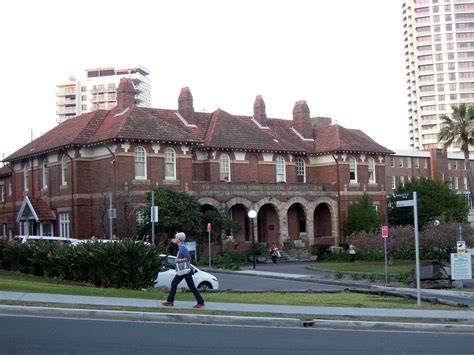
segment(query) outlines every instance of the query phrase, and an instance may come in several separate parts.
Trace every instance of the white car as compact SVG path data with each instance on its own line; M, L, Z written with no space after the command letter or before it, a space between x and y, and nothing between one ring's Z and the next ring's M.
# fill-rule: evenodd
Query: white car
M66 238L50 236L41 236L21 235L17 235L13 238L21 244L23 244L27 242L47 242L51 244L55 244L59 245L63 244L68 245L73 245L77 243L78 239L70 238Z
M176 274L176 257L167 255L159 255L164 259L162 264L161 269L157 276L155 280L155 288L163 287L170 288L172 280ZM193 279L195 284L197 288L204 289L218 289L219 286L217 278L211 274L201 270L194 265L192 266L195 270L195 273L193 275ZM183 279L178 286L178 288L187 288L186 281Z

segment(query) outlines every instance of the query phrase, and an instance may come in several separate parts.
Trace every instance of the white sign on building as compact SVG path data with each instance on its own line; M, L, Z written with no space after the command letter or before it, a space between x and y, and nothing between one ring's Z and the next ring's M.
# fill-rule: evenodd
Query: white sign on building
M463 280L472 279L472 274L471 253L451 253L451 280Z

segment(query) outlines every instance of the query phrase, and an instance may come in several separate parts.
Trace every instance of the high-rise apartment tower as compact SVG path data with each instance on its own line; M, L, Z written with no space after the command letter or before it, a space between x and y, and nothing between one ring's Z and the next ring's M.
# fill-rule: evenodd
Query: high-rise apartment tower
M71 76L69 82L57 85L57 89L56 93L57 101L56 106L57 110L57 122L60 123L69 118L98 109L110 109L116 105L116 90L121 78L132 78L136 93L135 98L137 106L144 107L151 107L151 86L149 76L150 72L141 66L126 69L106 68L85 69L86 74L84 78L77 79Z
M440 129L440 116L444 114L448 115L452 112L451 105L463 102L473 104L474 100L474 1L458 0L405 0L402 6L404 27L409 119L410 145L412 149L423 150L442 147L437 141L437 136Z

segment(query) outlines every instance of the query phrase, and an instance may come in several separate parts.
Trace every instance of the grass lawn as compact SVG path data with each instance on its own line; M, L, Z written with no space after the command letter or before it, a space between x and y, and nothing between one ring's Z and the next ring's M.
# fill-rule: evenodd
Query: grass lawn
M345 272L355 272L378 273L385 273L385 266L384 262L374 261L357 261L353 263L349 262L325 262L325 261L318 263L310 265L317 269L338 271ZM401 273L410 272L415 266L415 261L410 260L406 261L402 260L401 261L397 260L392 264L388 264L388 273Z
M202 294L207 302L238 303L266 304L287 305L318 306L389 308L416 308L416 301L403 298L345 292L337 293L319 293L303 292L299 293L279 292L238 293L226 292L207 292ZM5 271L0 271L0 290L39 293L49 293L75 295L134 298L162 300L166 298L167 293L158 291L145 291L107 288L98 288L77 284ZM194 301L193 295L188 292L178 292L175 300L188 301ZM447 306L425 303L422 308L431 309L456 309Z

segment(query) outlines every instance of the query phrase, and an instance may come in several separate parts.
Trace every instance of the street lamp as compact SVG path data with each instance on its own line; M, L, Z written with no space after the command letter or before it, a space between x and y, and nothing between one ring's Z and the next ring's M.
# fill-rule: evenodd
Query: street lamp
M254 210L252 209L248 211L248 217L250 218L251 222L252 243L253 264L253 269L255 269L256 257L255 252L256 254L255 246L254 227L254 220L257 215L257 212Z

